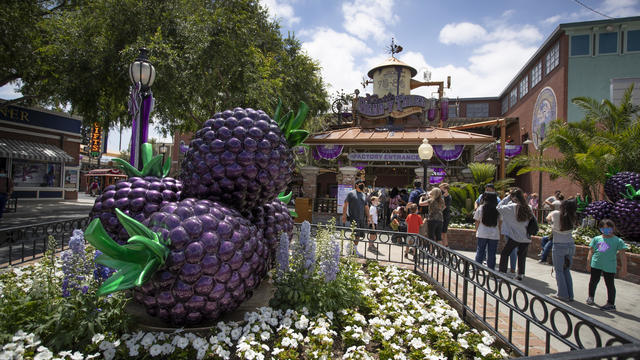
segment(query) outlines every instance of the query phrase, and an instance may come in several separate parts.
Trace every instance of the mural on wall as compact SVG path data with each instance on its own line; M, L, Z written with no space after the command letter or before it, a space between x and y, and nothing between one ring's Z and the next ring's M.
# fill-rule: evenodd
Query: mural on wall
M541 142L545 137L545 131L551 121L557 119L557 100L553 89L549 87L545 87L539 93L534 107L532 121L532 128L533 140L535 148L538 149Z

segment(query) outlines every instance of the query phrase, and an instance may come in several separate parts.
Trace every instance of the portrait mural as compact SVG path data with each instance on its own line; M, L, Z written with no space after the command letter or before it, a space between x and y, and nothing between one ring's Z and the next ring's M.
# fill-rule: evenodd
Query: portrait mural
M545 137L545 131L548 127L551 121L557 118L557 100L553 89L549 87L545 87L539 93L533 110L532 125L533 142L536 149L539 149L539 144Z

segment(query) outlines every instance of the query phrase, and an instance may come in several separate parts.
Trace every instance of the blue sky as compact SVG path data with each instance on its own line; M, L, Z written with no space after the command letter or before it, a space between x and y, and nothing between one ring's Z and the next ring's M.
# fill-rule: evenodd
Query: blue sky
M418 70L417 80L422 80L422 71L429 70L432 80L445 80L447 76L452 76L452 88L445 91L448 97L466 97L497 96L556 27L563 23L606 19L582 6L574 0L454 0L446 1L388 0L261 0L271 17L280 21L283 35L292 31L302 43L304 50L321 64L323 78L331 95L341 89L349 93L357 88L362 92L373 92L370 85L364 90L360 84L369 69L389 57L385 50L393 37L405 49L397 57ZM611 17L640 16L640 0L578 0L583 4ZM109 139L109 151L118 150L118 135L114 130ZM11 86L0 88L0 98L15 98ZM427 96L436 89L419 88L415 93ZM127 129L123 133L123 145L126 150L130 133ZM152 131L150 136L163 140L158 132Z

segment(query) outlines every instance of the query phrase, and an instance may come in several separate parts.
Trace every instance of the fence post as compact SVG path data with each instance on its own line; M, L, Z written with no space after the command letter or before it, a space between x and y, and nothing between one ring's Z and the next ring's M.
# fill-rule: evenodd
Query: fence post
M463 260L464 264L463 286L463 300L462 319L466 321L467 303L468 286L469 270L469 265L470 267L469 261L465 260Z

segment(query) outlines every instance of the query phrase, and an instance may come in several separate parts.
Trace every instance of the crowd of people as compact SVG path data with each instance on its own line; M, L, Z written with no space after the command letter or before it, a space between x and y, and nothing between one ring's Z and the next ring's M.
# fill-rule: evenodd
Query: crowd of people
M425 191L419 181L414 182L413 190L384 189L366 192L364 181L358 180L354 191L350 192L345 199L342 221L347 227L354 221L357 228L386 229L405 234L394 234L390 241L403 245L403 254L406 259L414 255L416 237L408 234L421 234L448 247L447 232L451 218L451 197L448 183L443 183ZM495 270L497 264L500 272L518 280L524 280L527 252L532 236L537 230L538 193L527 194L518 188L512 188L500 197L493 184L487 184L475 202L474 216L477 244L475 261ZM572 234L578 222L576 197L566 198L561 191L557 191L541 203L545 222L551 224L552 232L550 236L544 236L541 243L540 262L546 263L550 252L557 285L557 293L555 297L563 301L574 301L574 296L571 269L575 252L575 246ZM591 274L587 304L594 305L593 298L600 278L604 276L608 299L602 310L615 310L615 290L614 279L617 267L617 254L626 250L628 246L619 238L614 235L614 222L605 218L599 225L600 235L591 239L587 268ZM506 240L497 260L498 245L501 238ZM378 251L373 241L367 249L373 252ZM364 238L364 231L356 232L357 240ZM626 261L626 256L621 256L622 262ZM621 269L626 269L624 262Z

